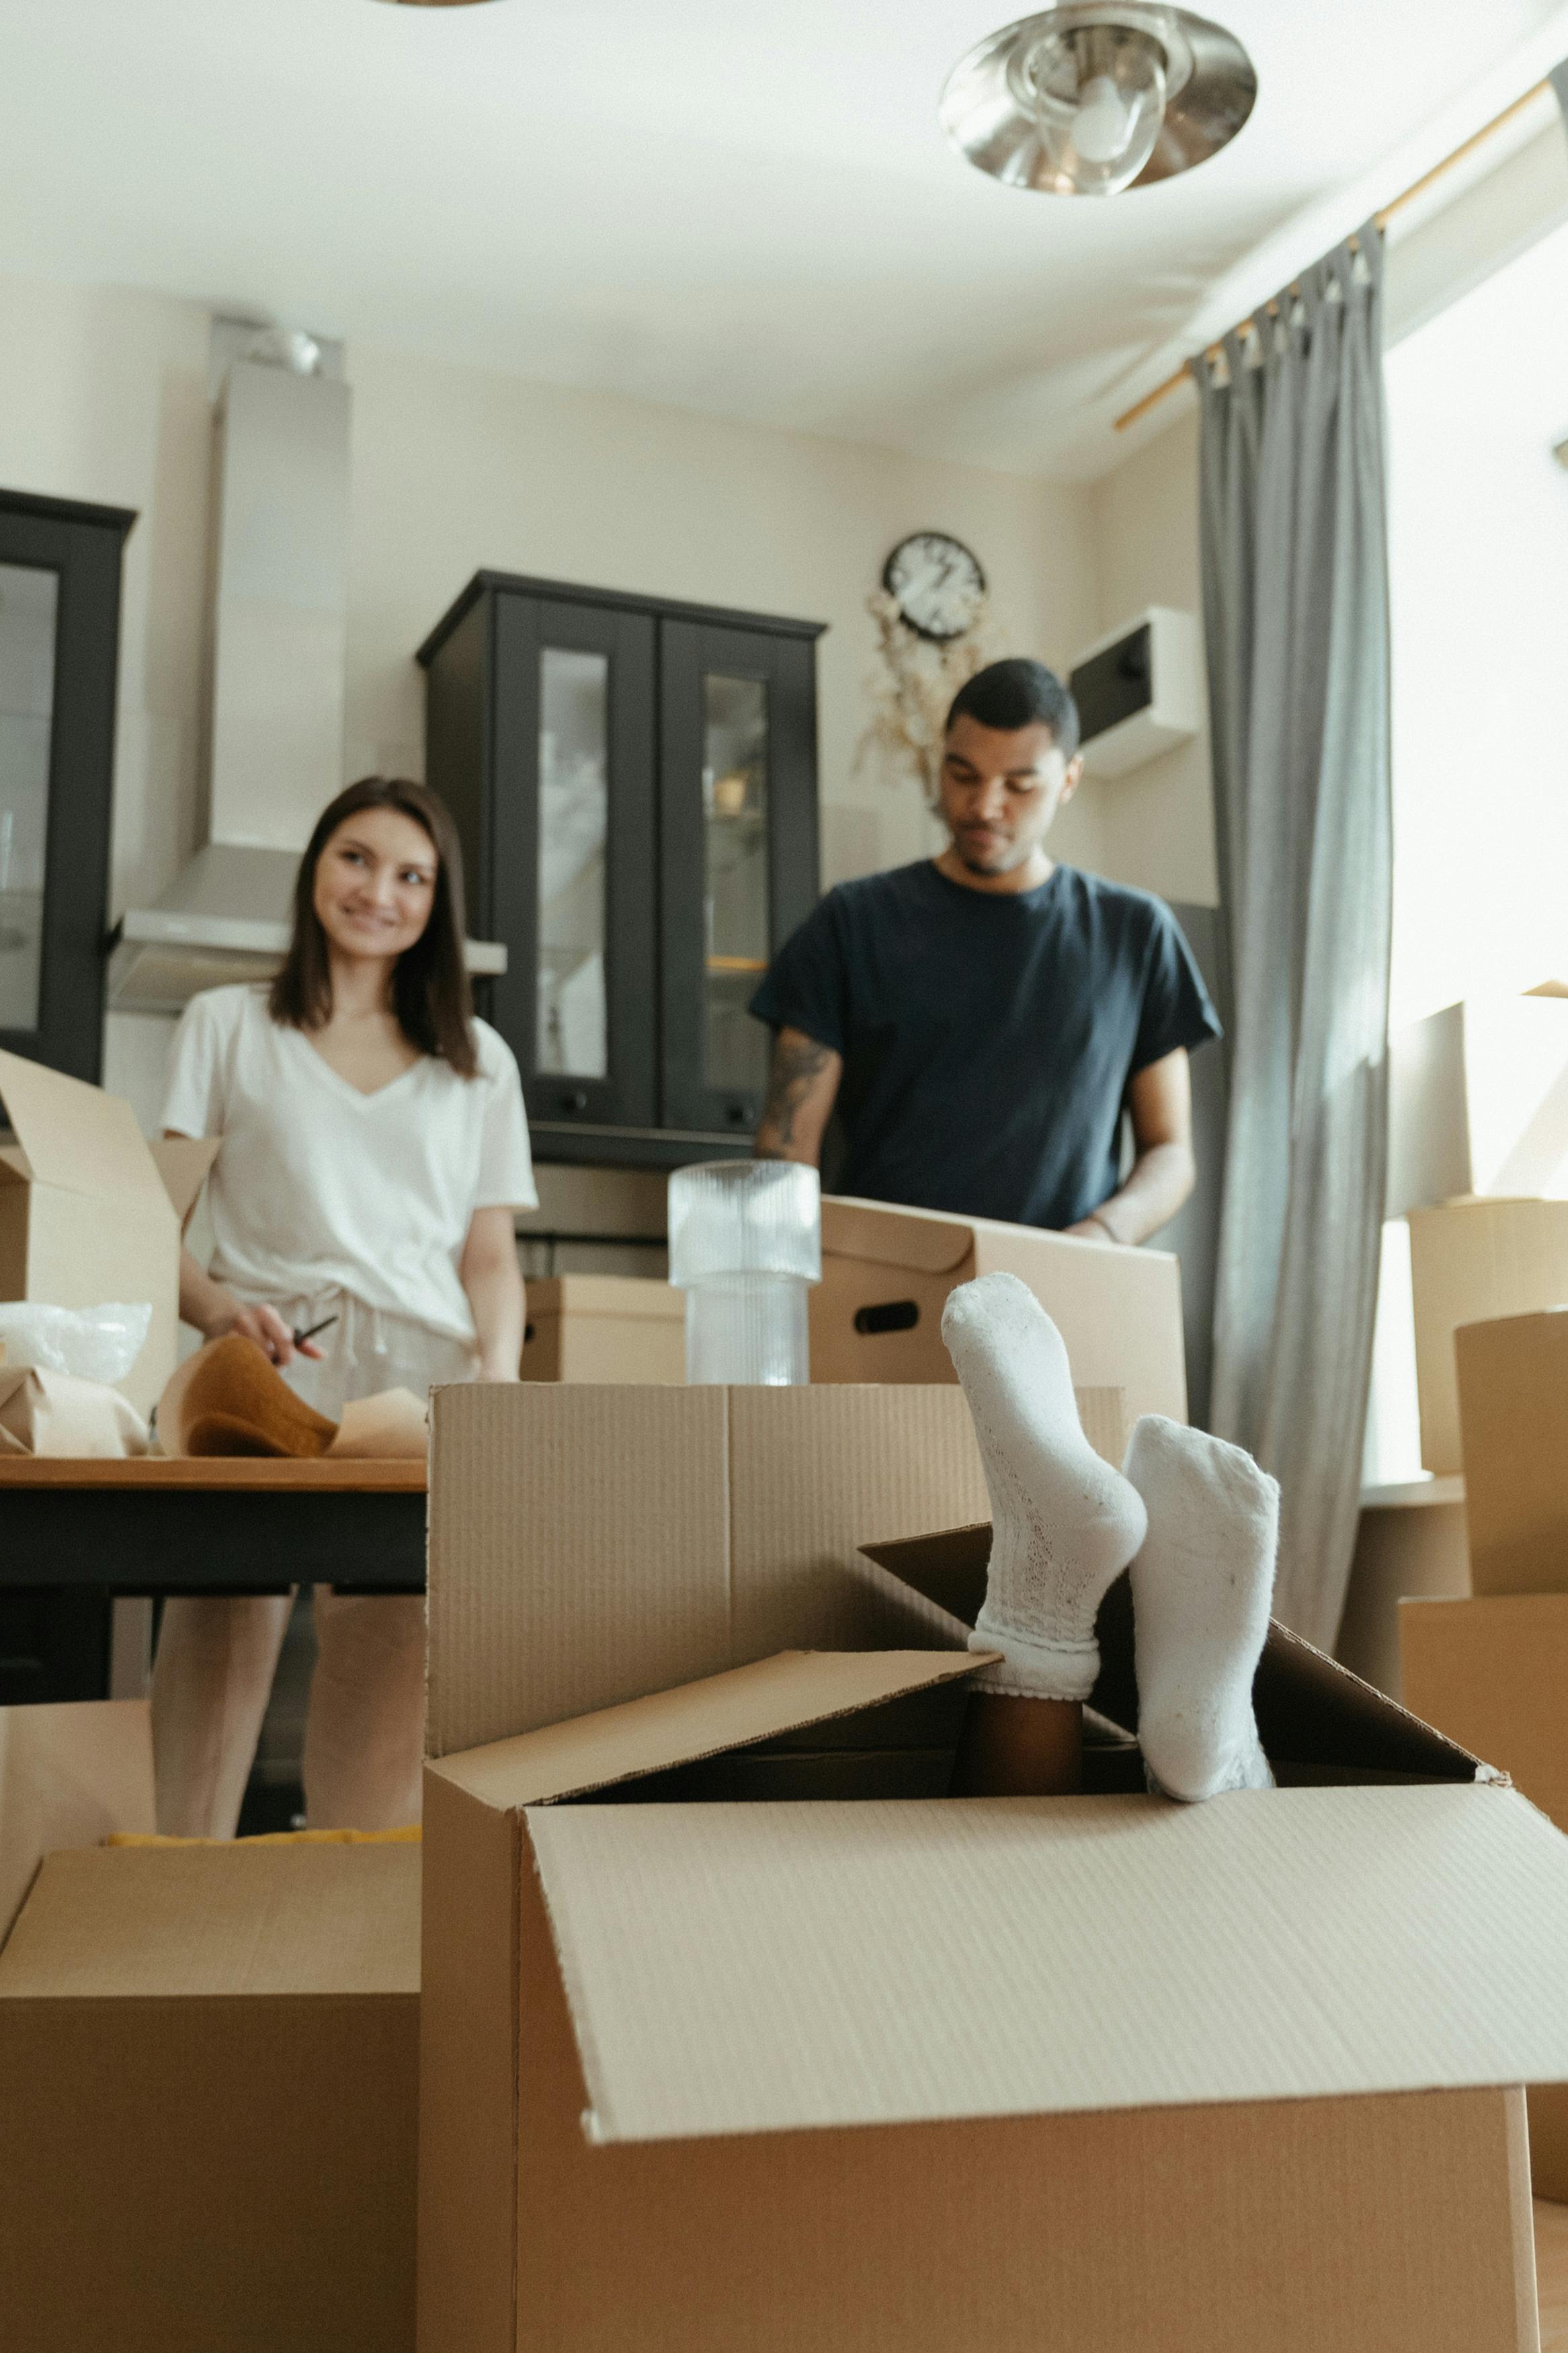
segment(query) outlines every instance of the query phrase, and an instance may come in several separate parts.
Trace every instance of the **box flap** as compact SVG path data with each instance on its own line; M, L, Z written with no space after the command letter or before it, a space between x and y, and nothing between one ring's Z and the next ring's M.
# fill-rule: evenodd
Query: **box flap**
M963 1652L786 1652L677 1688L448 1757L432 1768L485 1803L501 1809L543 1804L738 1748L970 1674L997 1654Z
M57 1849L92 1846L114 1832L149 1833L156 1827L150 1705L143 1700L35 1704L0 1710L0 1947L45 1856Z
M240 1845L80 1850L47 1858L0 1957L0 1998L236 1995L362 1995L418 1992L420 1849L413 1844L272 1847Z
M1286 1767L1449 1781L1471 1781L1488 1776L1489 1767L1279 1623L1272 1620L1254 1685L1254 1705L1265 1750L1277 1770ZM956 1630L973 1628L985 1596L991 1535L988 1522L896 1542L868 1544L861 1547L870 1558L947 1613ZM1138 1709L1131 1583L1124 1573L1107 1592L1096 1624L1102 1664L1089 1704L1097 1713L1131 1733L1137 1731Z
M1141 1798L551 1809L528 1817L588 2088L591 2138L628 2141L918 2120L1355 2094L1568 2078L1568 1842L1512 1790L1476 1787L1241 1792L1192 1808Z
M973 1247L972 1224L958 1222L944 1214L846 1197L824 1196L822 1202L822 1247L824 1254L852 1257L933 1274L949 1273L960 1267Z
M132 1195L164 1198L161 1179L129 1103L97 1088L19 1056L0 1051L0 1101L35 1182L96 1198Z
M154 1139L148 1146L164 1189L184 1230L222 1145L222 1138L190 1139L182 1136Z

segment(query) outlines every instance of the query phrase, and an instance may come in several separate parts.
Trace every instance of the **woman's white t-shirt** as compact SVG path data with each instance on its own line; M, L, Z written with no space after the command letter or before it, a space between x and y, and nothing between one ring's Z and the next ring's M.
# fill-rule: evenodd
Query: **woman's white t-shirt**
M185 1136L223 1138L207 1186L216 1244L210 1272L248 1301L300 1301L340 1288L373 1306L458 1338L472 1339L475 1324L458 1271L472 1214L483 1207L537 1207L521 1084L513 1054L485 1022L474 1021L479 1072L468 1081L431 1055L368 1095L331 1070L301 1031L271 1020L265 989L239 984L202 993L192 1000L174 1033L162 1125Z

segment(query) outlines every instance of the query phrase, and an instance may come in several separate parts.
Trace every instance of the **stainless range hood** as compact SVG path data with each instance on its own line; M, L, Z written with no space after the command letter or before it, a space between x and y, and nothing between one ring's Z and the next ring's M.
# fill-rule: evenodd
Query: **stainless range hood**
M127 910L112 935L108 998L112 1010L177 1011L201 988L269 975L288 945L294 873L319 812L342 786L347 610L350 392L321 343L222 319L214 322L216 522L211 615L208 840L153 906ZM477 976L505 971L504 947L468 942L468 965Z

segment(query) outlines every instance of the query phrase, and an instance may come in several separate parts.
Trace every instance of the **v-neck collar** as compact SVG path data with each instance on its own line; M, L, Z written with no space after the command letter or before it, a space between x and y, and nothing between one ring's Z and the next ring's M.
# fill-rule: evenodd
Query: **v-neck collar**
M314 1046L307 1033L290 1026L291 1033L316 1070L348 1100L363 1108L379 1103L416 1074L428 1058L421 1055L396 1077L370 1091L359 1089L332 1067Z

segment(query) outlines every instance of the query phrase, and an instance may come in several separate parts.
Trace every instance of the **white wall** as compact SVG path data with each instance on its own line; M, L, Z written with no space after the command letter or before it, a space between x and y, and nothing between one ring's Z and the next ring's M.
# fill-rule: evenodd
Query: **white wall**
M1095 566L1096 636L1132 618L1151 603L1173 607L1201 619L1198 501L1198 419L1190 410L1089 490L1089 525ZM1103 870L1116 879L1188 904L1218 904L1207 730L1191 741L1122 778L1087 779L1082 791L1094 802Z

